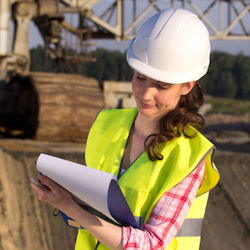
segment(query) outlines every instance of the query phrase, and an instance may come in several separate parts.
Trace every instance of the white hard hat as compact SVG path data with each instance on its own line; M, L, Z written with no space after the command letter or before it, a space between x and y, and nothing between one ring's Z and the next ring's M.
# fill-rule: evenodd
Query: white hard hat
M183 83L197 80L203 76L207 72L209 64L210 47L209 34L206 27L196 15L184 9L169 9L160 12L148 19L141 27L135 39L132 40L127 51L127 61L130 67L136 71L150 78L160 81L175 84Z

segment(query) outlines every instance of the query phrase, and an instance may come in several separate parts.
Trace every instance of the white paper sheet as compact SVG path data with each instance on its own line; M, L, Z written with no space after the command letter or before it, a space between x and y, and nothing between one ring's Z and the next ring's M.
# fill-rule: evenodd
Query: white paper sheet
M80 164L76 163L52 156L45 154L41 154L37 160L36 164L38 171L47 176L63 187L69 191L79 199L85 202L90 206L94 208L108 217L112 220L114 220L109 211L107 202L108 198L108 192L110 184L112 179L116 180L116 176L112 174L95 169L90 168Z

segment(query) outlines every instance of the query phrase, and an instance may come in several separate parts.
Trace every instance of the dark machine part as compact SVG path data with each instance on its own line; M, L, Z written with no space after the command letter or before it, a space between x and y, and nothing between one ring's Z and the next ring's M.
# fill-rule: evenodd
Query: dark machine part
M0 137L15 138L31 138L35 137L38 126L39 106L39 99L38 94L32 80L31 76L26 76L16 75L9 80L7 84L3 81L0 82Z

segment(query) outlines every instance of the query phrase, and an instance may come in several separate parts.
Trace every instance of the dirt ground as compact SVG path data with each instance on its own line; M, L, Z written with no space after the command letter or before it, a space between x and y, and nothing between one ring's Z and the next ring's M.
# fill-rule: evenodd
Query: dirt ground
M222 150L226 150L234 152L245 153L250 153L250 119L248 115L238 116L229 115L221 114L210 114L205 117L205 128L204 132L207 137L216 145L217 149Z
M205 117L206 121L205 134L216 146L217 149L214 156L215 163L220 173L221 178L219 184L211 192L207 208L201 243L201 250L231 250L235 249L244 250L250 249L250 202L249 198L250 184L250 121L248 115L240 116L217 114L210 114Z
M35 177L37 172L34 166L36 159L40 152L48 153L71 160L82 163L84 159L84 147L83 143L48 142L43 142L35 140L26 140L0 139L0 219L1 223L0 232L0 249L7 250L59 250L63 249L68 250L73 249L76 235L76 231L66 226L60 217L53 217L51 208L45 204L41 203L30 189L29 184L30 177ZM250 201L249 197L250 183L250 172L249 168L250 156L250 143L249 139L250 131L249 117L234 117L226 115L216 114L218 115L207 115L206 120L205 134L209 139L213 141L217 148L214 157L215 163L220 173L221 178L219 184L210 192L210 196L206 213L202 235L201 250L246 250L250 249Z

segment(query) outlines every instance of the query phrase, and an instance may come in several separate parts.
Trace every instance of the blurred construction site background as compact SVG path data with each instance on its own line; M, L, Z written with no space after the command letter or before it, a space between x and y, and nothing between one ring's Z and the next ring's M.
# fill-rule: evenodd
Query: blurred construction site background
M89 129L98 111L104 108L130 108L135 106L130 83L132 73L125 60L125 49L129 40L134 37L138 28L145 18L164 8L177 7L189 9L198 15L208 27L212 44L211 64L208 74L200 80L206 92L205 102L200 111L206 122L204 133L218 148L213 158L221 174L221 181L211 192L202 233L201 250L250 250L250 201L249 197L250 183L249 165L250 157L250 0L199 0L39 0L1 0L0 5L0 222L0 250L50 250L73 249L76 235L76 230L65 225L61 217L52 215L53 209L39 201L30 188L30 178L39 176L35 167L35 161L41 152L57 156L84 164L85 143ZM224 51L216 51L218 41L223 42ZM38 33L41 41L31 48L30 43L35 42ZM114 43L123 45L115 47L119 51L111 48ZM34 26L38 30L33 33Z

